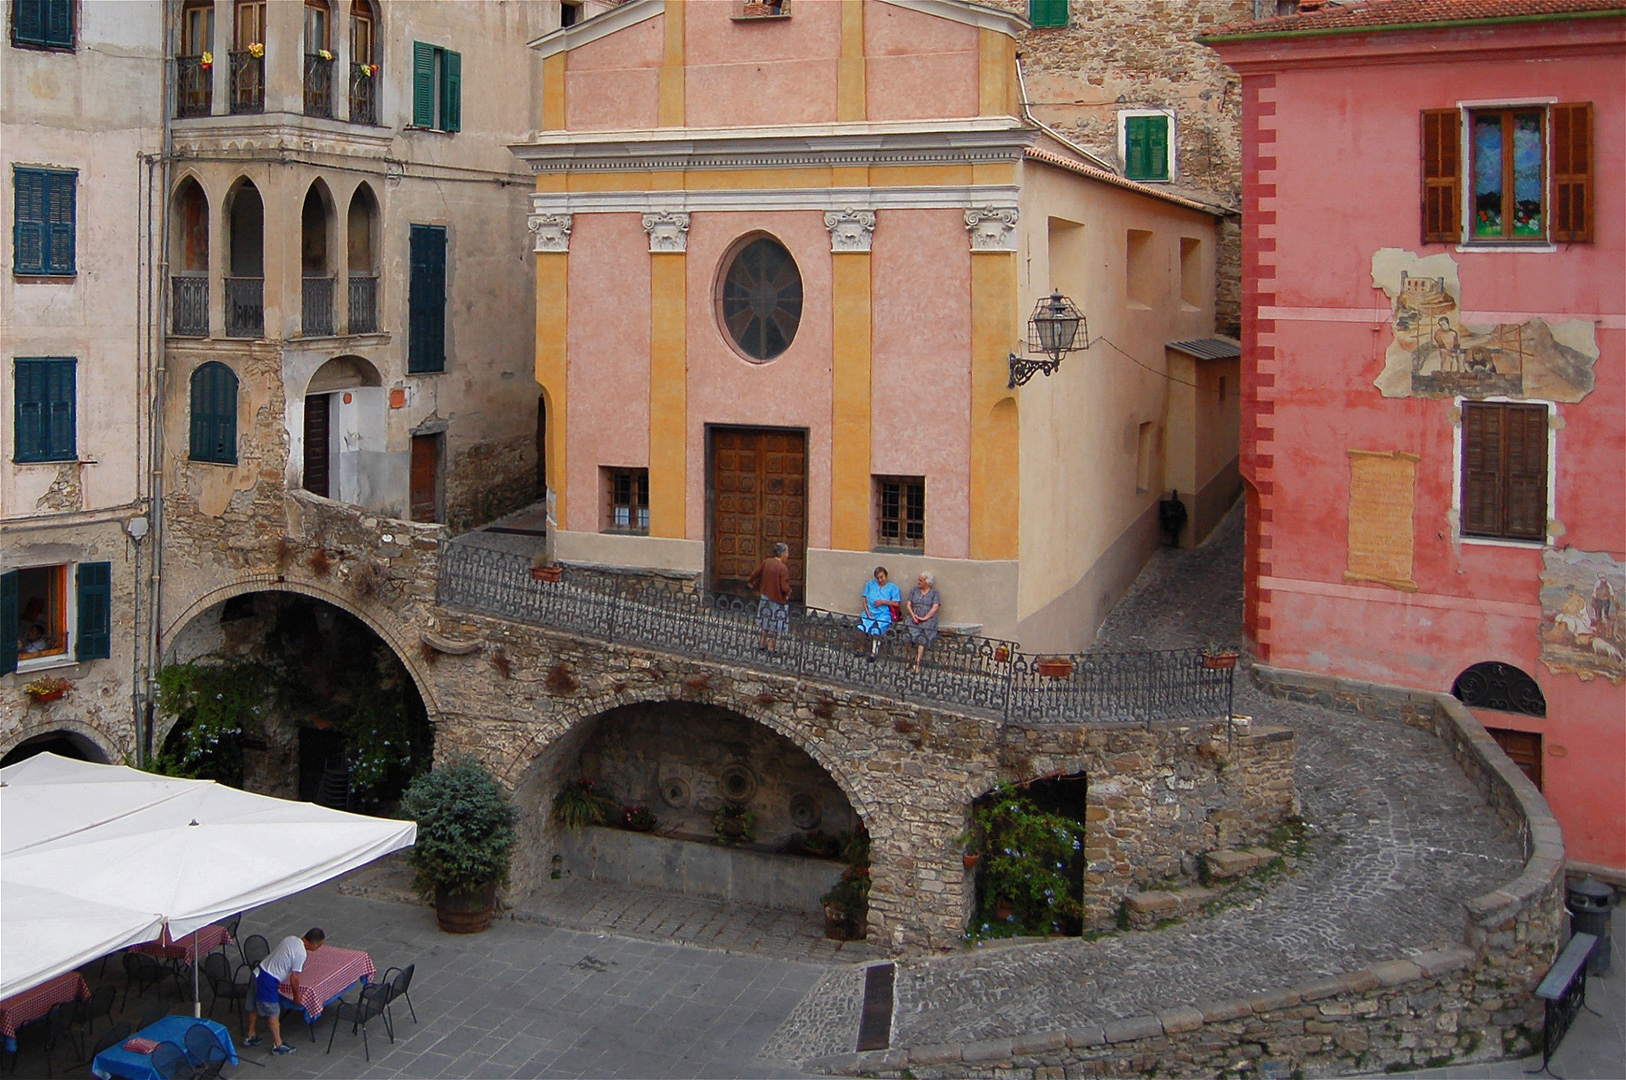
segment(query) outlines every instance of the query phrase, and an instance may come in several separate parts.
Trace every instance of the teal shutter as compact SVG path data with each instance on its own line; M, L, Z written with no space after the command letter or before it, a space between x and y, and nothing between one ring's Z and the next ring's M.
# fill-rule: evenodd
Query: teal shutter
M433 128L435 120L434 70L435 52L434 46L421 42L413 42L413 127Z
M447 50L441 52L442 61L441 128L448 132L456 132L460 130L461 110L460 106L461 92L461 58L459 53Z
M47 0L46 10L44 43L49 46L68 48L73 47L72 10L73 0Z
M14 272L21 274L42 274L47 272L46 241L46 199L47 174L39 170L16 169L14 173Z
M409 322L408 373L441 372L445 367L445 293L446 228L412 224L410 238Z
M9 674L16 671L19 657L18 593L18 572L12 571L0 575L0 674Z
M14 369L15 422L14 460L21 463L45 461L45 419L44 366L40 361L18 359Z
M195 370L191 378L191 413L189 457L193 460L225 464L236 464L236 423L238 380L230 368L220 362L208 362Z
M1125 118L1125 177L1138 180L1167 180L1169 176L1168 161L1168 136L1169 118L1165 116L1130 116Z
M75 359L67 358L18 358L14 368L15 419L14 460L20 463L71 460L76 457Z
M76 660L110 658L111 594L111 564L107 562L79 564L76 572L77 592Z
M1065 27L1069 25L1069 7L1068 0L1029 0L1029 20L1034 27Z
M75 273L76 191L77 174L72 172L46 172L46 273L67 275Z
M44 45L45 41L46 9L47 5L46 0L13 0L12 25L14 43Z
M54 359L46 362L46 449L49 460L70 460L76 457L76 424L75 361L71 359Z

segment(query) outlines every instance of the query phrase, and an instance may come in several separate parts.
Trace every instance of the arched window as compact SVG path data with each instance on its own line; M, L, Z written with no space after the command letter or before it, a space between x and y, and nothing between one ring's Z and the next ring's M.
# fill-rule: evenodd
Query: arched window
M1469 707L1540 717L1546 717L1545 698L1539 686L1532 677L1517 667L1500 662L1488 661L1472 665L1458 676L1452 688L1452 694Z
M739 246L726 262L723 276L719 284L719 315L729 338L748 359L758 362L771 360L785 351L795 338L802 309L802 281L796 264L786 248L771 237L759 236Z
M307 337L330 335L334 333L334 280L330 251L331 196L324 184L319 180L312 183L304 202L302 213L302 332Z
M190 460L233 465L237 463L237 411L238 379L232 370L222 363L211 361L200 366L192 374L190 392L191 423L190 428Z
M172 289L172 334L186 336L207 336L209 332L209 210L207 197L195 179L187 176L176 189L171 233Z
M376 124L378 120L378 89L380 59L378 45L378 14L370 0L353 0L351 10L350 67L350 119L353 123Z
M226 206L229 246L229 276L225 277L226 333L228 337L261 337L264 331L263 306L263 238L264 220L263 205L256 187L246 178L237 183L227 195Z
M356 189L348 208L347 225L349 334L377 332L379 325L378 285L379 279L376 268L378 217L377 202L369 186L363 183Z

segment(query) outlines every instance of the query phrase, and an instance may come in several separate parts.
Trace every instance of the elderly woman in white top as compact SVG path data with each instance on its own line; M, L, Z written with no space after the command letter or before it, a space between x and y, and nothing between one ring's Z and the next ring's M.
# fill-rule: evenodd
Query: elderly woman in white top
M938 635L938 617L941 605L939 592L935 589L935 579L932 573L923 570L918 577L916 585L910 590L903 609L906 640L917 648L910 670L918 672L922 661L925 647L933 642Z

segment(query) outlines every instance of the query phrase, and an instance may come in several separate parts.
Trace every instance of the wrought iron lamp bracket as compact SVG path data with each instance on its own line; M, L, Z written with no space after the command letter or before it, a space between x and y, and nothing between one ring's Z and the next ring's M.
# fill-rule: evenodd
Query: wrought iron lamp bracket
M1031 360L1011 352L1008 357L1010 377L1007 389L1013 389L1026 384L1034 375L1042 373L1048 377L1059 369L1060 359L1047 357L1039 360Z

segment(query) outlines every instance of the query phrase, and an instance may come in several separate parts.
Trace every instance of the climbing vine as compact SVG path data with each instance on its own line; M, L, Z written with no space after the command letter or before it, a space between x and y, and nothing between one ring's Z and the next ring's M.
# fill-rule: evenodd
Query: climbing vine
M1084 826L1069 817L1040 810L1031 799L1009 784L1000 784L972 812L972 833L981 840L982 852L978 909L967 932L970 938L1065 934L1080 917L1081 903L1068 868L1081 853Z

